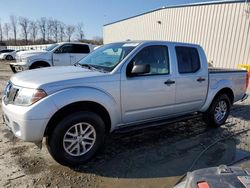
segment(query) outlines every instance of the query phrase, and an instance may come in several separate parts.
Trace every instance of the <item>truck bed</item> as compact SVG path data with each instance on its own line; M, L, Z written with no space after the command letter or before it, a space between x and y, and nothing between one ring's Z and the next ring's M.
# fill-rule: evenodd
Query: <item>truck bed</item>
M228 73L243 72L248 72L246 70L234 69L220 68L209 67L208 69L209 73Z
M212 90L212 89L217 87L218 81L229 88L233 88L232 89L234 93L234 102L241 100L245 93L244 93L246 86L246 79L247 71L245 70L236 69L218 68L211 67L208 69L209 75L209 89Z

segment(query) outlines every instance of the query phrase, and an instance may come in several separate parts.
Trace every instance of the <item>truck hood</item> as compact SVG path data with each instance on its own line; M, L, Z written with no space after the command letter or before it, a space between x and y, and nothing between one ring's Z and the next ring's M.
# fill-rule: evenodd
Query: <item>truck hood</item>
M53 67L30 70L18 73L11 77L11 82L15 85L20 87L33 88L39 88L43 89L46 88L59 87L69 85L73 85L81 83L82 85L82 81L87 82L94 78L94 77L106 75L108 73L104 73L87 69L79 67L69 66L64 66L62 67Z
M43 50L28 50L30 51L25 51L17 52L17 56L22 57L28 57L36 55L46 54L50 52Z

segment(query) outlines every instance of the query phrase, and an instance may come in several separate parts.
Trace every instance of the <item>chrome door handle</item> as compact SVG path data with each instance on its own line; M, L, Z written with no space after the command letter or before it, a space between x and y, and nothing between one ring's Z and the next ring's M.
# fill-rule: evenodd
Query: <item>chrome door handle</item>
M165 81L164 84L169 85L175 84L175 81L168 79L170 80Z
M199 82L202 82L206 80L205 78L200 77L196 80Z

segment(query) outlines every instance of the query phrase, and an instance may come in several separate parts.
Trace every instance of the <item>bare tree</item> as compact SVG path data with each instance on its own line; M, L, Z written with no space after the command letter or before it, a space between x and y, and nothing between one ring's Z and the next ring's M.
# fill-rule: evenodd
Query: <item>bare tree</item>
M47 23L47 19L44 17L42 17L38 22L39 28L42 36L43 44L45 44L46 38L46 31L47 31L46 27Z
M59 37L61 42L65 40L63 40L65 36L65 24L62 22L60 22L59 25Z
M22 33L25 40L25 43L28 44L28 32L29 24L30 22L28 18L24 17L19 17L19 24L21 27Z
M30 24L29 28L31 36L33 43L35 42L38 32L38 27L37 22L33 21L31 21Z
M0 19L0 40L1 44L3 40L3 29L2 24Z
M50 18L51 19L47 19L47 23L46 27L47 31L47 39L48 41L51 40L52 29L53 27L52 28L53 22L54 21Z
M60 28L60 24L58 20L53 20L52 23L52 34L55 42L58 42L58 36Z
M17 17L15 15L11 15L10 17L10 21L12 32L13 30L14 44L16 45L17 31L17 23L18 25Z
M98 45L102 45L103 43L103 38L98 36L94 36L96 37L93 37L93 43Z
M66 28L66 34L68 38L69 43L71 40L71 38L73 34L75 31L75 26L73 25L68 25Z
M81 21L80 23L78 23L77 27L78 37L79 35L79 40L83 40L83 39L85 35L84 34L83 27L84 29L84 25Z
M5 22L4 27L3 29L6 37L6 41L10 40L9 39L9 36L10 26L7 22L6 24Z

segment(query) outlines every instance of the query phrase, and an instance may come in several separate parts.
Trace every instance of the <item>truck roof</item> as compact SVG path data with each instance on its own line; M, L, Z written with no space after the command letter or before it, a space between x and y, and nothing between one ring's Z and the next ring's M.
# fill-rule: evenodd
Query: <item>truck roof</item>
M128 41L113 42L116 43L133 43L144 44L161 42L174 45L190 46L195 47L202 47L198 44L191 43L177 42L172 41L156 40L130 40Z
M62 45L60 44L80 44L91 45L91 44L79 42L60 42L56 44Z

